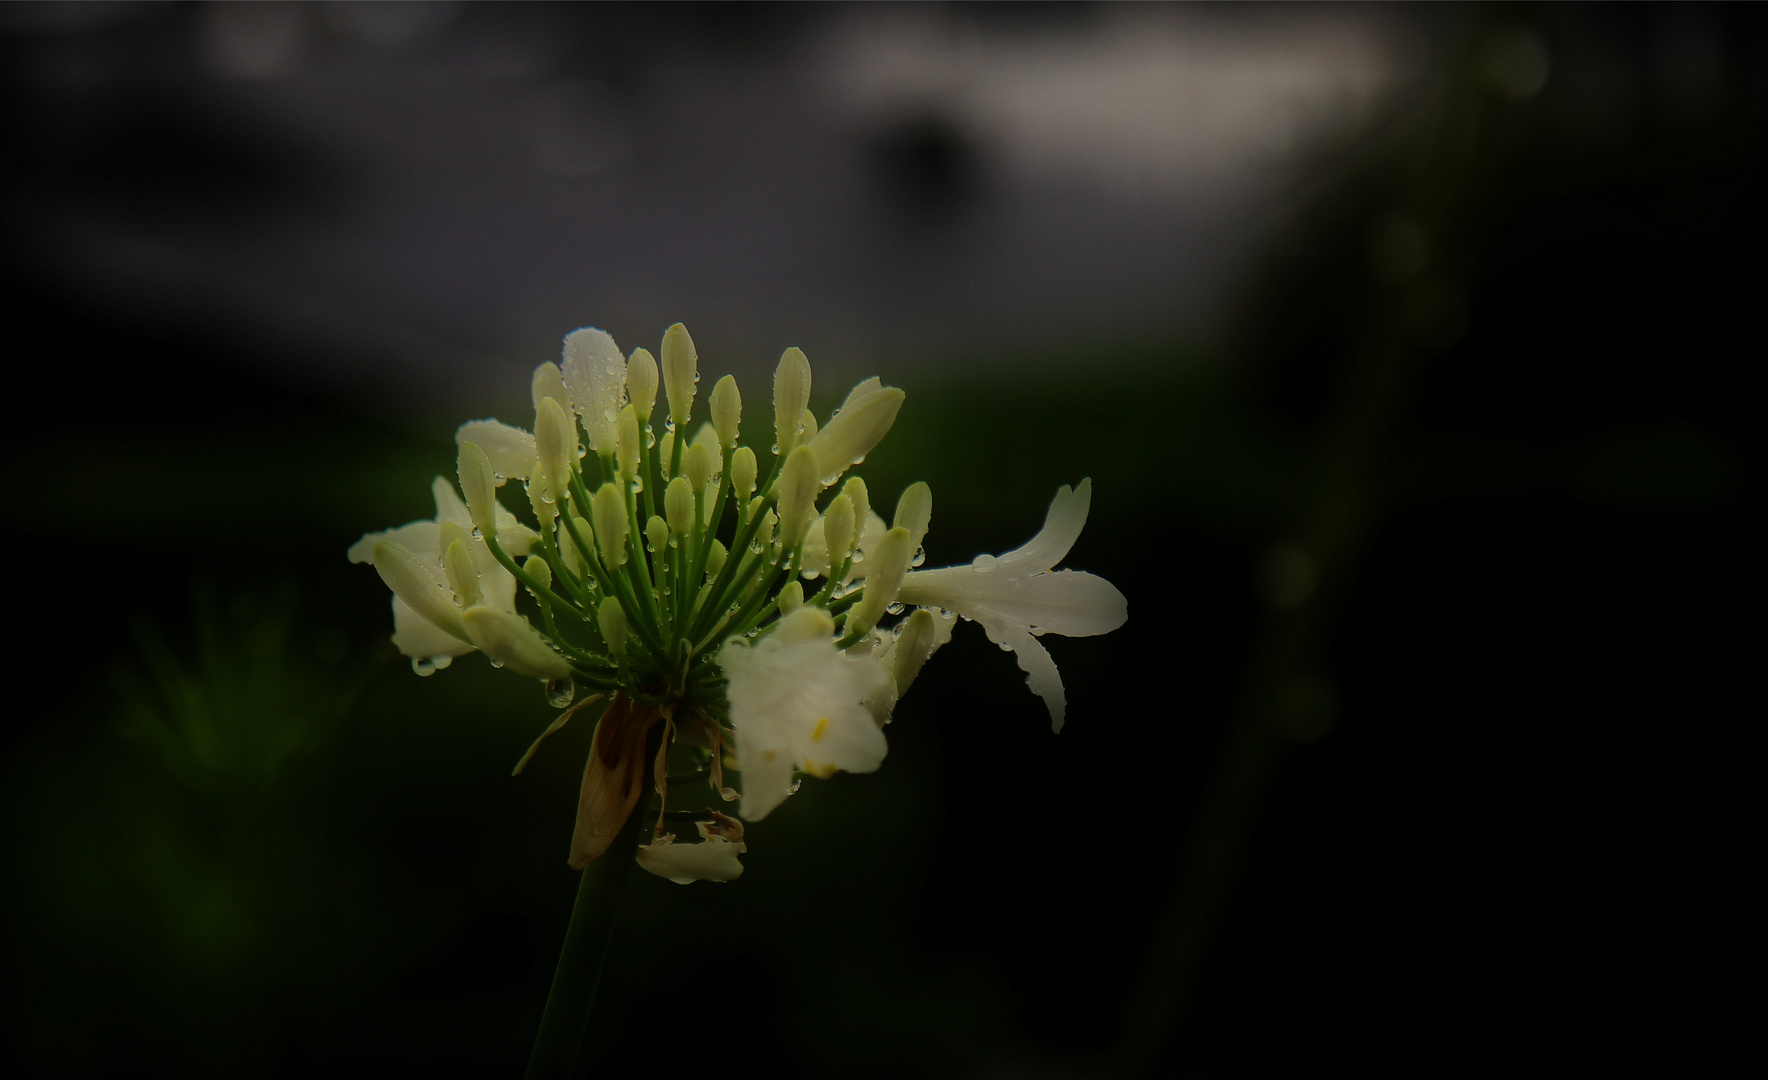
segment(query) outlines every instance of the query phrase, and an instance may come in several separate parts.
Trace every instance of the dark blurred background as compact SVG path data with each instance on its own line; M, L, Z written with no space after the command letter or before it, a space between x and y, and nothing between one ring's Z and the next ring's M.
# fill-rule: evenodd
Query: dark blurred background
M1103 574L1130 598L1130 623L1106 639L1046 639L1068 685L1069 726L1057 737L1011 660L966 626L899 707L881 772L811 784L752 833L743 880L685 887L638 875L590 1038L599 1068L817 1076L1278 1076L1654 1061L1684 1069L1746 1015L1707 975L1741 962L1742 854L1722 837L1750 808L1741 774L1757 589L1759 445L1746 372L1759 366L1768 25L1760 6L662 6L84 3L0 7L6 368L19 490L7 501L14 705L6 709L3 1044L15 1070L43 1076L516 1073L526 1057L577 882L563 863L588 726L555 737L520 780L507 771L551 714L538 690L471 657L423 681L390 648L385 587L342 553L361 533L429 515L428 479L453 470L453 426L486 414L527 426L527 375L573 326L604 326L629 350L686 321L710 376L734 371L749 398L748 439L766 449L768 372L787 344L812 357L819 413L872 373L910 392L900 422L863 470L879 504L920 478L936 492L930 563L962 562L1027 540L1058 484L1094 477L1093 517L1067 565Z

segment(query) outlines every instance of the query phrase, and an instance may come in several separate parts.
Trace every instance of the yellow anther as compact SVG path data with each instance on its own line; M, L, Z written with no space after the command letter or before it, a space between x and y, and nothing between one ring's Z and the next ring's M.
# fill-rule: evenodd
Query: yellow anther
M827 716L822 716L816 723L811 734L811 741L818 742L822 740L826 734L829 727L829 721Z

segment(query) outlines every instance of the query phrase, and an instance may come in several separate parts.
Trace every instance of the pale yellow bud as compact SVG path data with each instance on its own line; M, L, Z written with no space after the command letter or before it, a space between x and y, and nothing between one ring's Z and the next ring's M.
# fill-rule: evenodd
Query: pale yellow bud
M924 482L917 482L905 490L898 503L893 524L908 530L912 540L911 553L921 546L930 523L931 507L931 488Z
M617 453L618 469L621 476L629 480L637 476L640 456L640 428L637 413L633 406L627 405L621 411L618 424Z
M597 623L611 656L623 659L625 655L628 632L628 623L626 613L617 598L610 596L603 599L597 611Z
M604 564L611 570L625 564L628 532L628 522L624 497L620 487L613 483L603 484L593 498L593 518L595 541L601 552Z
M717 575L723 567L728 557L728 552L721 540L713 539L709 547L706 564L706 570L709 575Z
M678 535L686 535L693 528L695 511L694 486L688 478L678 476L670 481L665 491L665 509L669 529Z
M846 637L871 630L895 601L910 561L916 548L909 529L898 527L887 531L871 555L863 596L853 610L846 628Z
M819 490L818 476L819 468L815 453L808 447L800 446L789 455L781 475L778 497L782 544L788 551L798 545L814 511L814 501Z
M656 393L659 380L658 367L652 355L646 349L640 348L634 351L627 364L627 384L631 402L642 422L648 422L654 411Z
M893 657L892 674L898 695L906 693L927 660L939 646L937 626L933 614L925 608L918 608L905 621L897 637Z
M554 500L563 498L568 487L571 465L576 459L576 425L559 401L547 396L537 405L535 438L541 473L546 482L546 490Z
M756 533L755 545L765 551L771 543L778 520L778 516L771 510L767 510Z
M524 485L532 509L543 529L550 527L558 514L559 502L552 494L549 483L542 468L537 468L534 474Z
M722 446L716 429L711 422L707 421L702 423L697 429L690 444L704 444L713 454L715 458L721 457ZM684 447L684 457L686 452L689 447Z
M722 447L728 449L734 446L738 438L741 410L741 396L734 378L727 374L717 382L709 398L712 420Z
M778 593L778 603L779 613L783 616L789 615L801 607L804 602L804 593L801 583L793 580Z
M543 585L550 586L552 582L552 573L549 564L540 555L530 555L524 560L522 567L525 573L537 580Z
M838 568L850 556L855 533L855 518L853 504L846 494L836 496L823 515L823 523L828 562L827 574L832 577Z
M693 342L684 325L678 322L666 331L662 344L662 372L670 416L679 429L689 423L698 380L697 367L697 355Z
M445 553L454 542L470 542L470 534L460 526L450 521L440 521L438 525L438 550Z
M666 549L669 537L669 529L666 521L662 516L653 515L646 521L645 534L650 551L660 552Z
M466 607L476 606L483 602L477 562L469 544L461 540L455 540L448 545L444 555L444 565L446 576L453 591L461 606Z
M718 459L713 448L702 442L696 442L684 451L682 466L682 474L695 492L703 491L715 472Z
M462 622L461 613L448 591L437 581L419 558L402 545L389 541L381 541L373 546L372 558L376 570L397 598L430 623L465 642L472 643Z
M579 549L569 530L561 525L556 536L561 557L566 567L581 579L588 570L587 553ZM586 544L594 544L594 531L589 522L579 516L571 519Z
M738 498L748 499L754 491L757 480L758 464L754 451L748 447L739 447L733 454L731 469L732 487Z
M777 453L787 454L798 445L800 429L811 391L811 370L805 354L796 346L786 350L779 361L774 380L774 398Z
M495 492L496 482L493 468L485 452L474 442L461 442L457 459L457 472L471 519L482 535L488 538L495 536Z
M868 384L862 383L818 434L806 440L816 452L823 467L822 483L827 487L851 466L860 462L887 434L895 420L905 397L904 392L895 388L879 388L862 394L857 392Z
M531 382L531 399L537 414L544 399L552 398L561 406L567 406L569 401L559 366L549 361L540 365L535 369ZM575 441L575 428L573 423L573 441Z
M813 413L807 407L801 417L798 445L807 445L818 434L818 423Z
M672 477L673 450L676 439L674 432L666 432L658 443L658 461L661 475L667 480Z
M514 673L549 679L568 677L571 673L570 665L528 621L520 616L488 607L481 606L468 609L462 618L470 640L490 657Z
M869 510L869 493L865 483L860 477L854 476L848 478L842 489L842 493L852 502L856 530L863 530Z

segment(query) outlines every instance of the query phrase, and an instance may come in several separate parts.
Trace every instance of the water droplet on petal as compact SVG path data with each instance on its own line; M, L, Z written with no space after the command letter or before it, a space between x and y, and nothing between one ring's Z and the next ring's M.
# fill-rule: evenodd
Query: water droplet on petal
M449 668L453 662L454 657L447 654L440 654L430 658L430 662L435 670L443 670Z
M492 657L489 662L493 668L500 669L504 667L504 663L502 661Z
M911 560L910 565L913 568L917 568L923 565L926 559L924 548L919 548Z
M412 668L415 674L420 677L427 677L435 673L436 668L429 660L422 658L412 658L411 663Z
M900 615L905 611L905 606L901 601L889 603L886 608L886 612L891 615Z
M972 567L977 573L986 573L995 569L998 560L991 554L980 554L973 560Z
M1012 645L1006 641L998 642L999 647L1002 651L1009 652L1013 651Z
M482 541L484 538L481 530L476 524L471 530L470 534L472 541Z

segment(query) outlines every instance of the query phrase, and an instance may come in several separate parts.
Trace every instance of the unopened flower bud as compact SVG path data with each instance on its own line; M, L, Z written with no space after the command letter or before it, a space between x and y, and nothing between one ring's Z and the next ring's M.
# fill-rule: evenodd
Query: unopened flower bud
M684 325L677 322L666 331L662 344L662 372L670 416L678 429L687 424L690 418L698 380L697 367L697 355L693 342Z
M549 483L543 468L537 467L534 474L524 485L531 507L543 530L552 526L559 509L559 502L552 494Z
M595 541L601 551L603 562L610 570L625 564L628 529L625 501L620 487L613 483L606 483L598 490L593 499L593 518Z
M835 482L849 467L861 461L883 438L891 428L904 400L904 392L895 388L880 388L860 393L868 384L862 383L830 420L829 424L809 442L823 466L822 483L826 486Z
M550 586L552 582L552 573L549 564L540 555L530 555L524 560L522 567L525 573L537 580L543 585Z
M783 616L788 615L800 608L804 602L804 594L802 584L798 581L793 581L780 590L778 597L778 603L779 613Z
M721 458L722 446L715 426L709 421L701 424L696 430L693 438L688 447L684 447L684 458L687 449L696 444L704 444L713 455L714 459Z
M856 533L863 532L869 509L869 493L864 481L859 476L848 477L841 491L850 501L853 507Z
M562 407L568 407L569 401L559 366L549 361L541 364L535 369L531 382L531 399L537 414L544 399L552 398ZM573 420L572 438L575 443L575 429Z
M665 491L665 509L669 529L678 535L685 535L691 531L694 523L695 502L694 497L694 486L688 478L678 476L670 481Z
M819 490L819 469L817 457L809 447L800 446L789 455L781 476L778 496L782 543L788 551L798 545L814 511L814 501Z
M581 579L588 571L588 553L579 548L568 528L561 527L558 531L557 540L561 557L566 567ZM594 544L594 531L589 522L581 517L573 517L572 522L586 544Z
M779 361L774 380L774 398L777 453L787 454L799 444L799 434L811 389L811 370L805 354L797 346L786 350Z
M648 423L654 411L656 393L659 380L658 367L652 355L646 349L638 348L632 353L627 366L627 383L630 400L642 422Z
M627 405L621 411L618 424L617 455L618 469L621 476L629 480L637 476L640 456L640 429L636 411L633 406Z
M519 674L551 679L568 677L572 670L569 664L533 626L520 616L489 607L481 606L468 609L462 617L471 642L509 670Z
M669 528L665 519L661 516L653 515L646 521L645 534L649 550L656 552L662 551L667 547L669 536Z
M603 599L597 611L597 623L611 656L622 659L625 657L628 632L628 621L624 610L617 598L610 596Z
M451 521L440 521L438 525L438 550L445 553L454 542L469 542L471 538L469 533L460 526Z
M483 536L490 538L495 535L495 478L492 466L485 452L474 442L461 442L457 459L457 473L471 520Z
M906 693L926 661L938 647L938 630L934 615L925 608L918 608L905 621L897 638L893 655L892 674L898 695Z
M618 416L625 394L626 364L611 336L599 329L584 328L574 331L566 337L563 351L562 376L571 405L580 417L595 452L605 458L614 454L618 436Z
M755 546L764 551L768 548L771 543L778 520L778 517L772 509L766 511L756 532Z
M555 500L563 497L568 487L571 466L576 457L576 425L560 402L549 397L544 399L537 405L535 438L541 474L547 483L547 490Z
M682 474L695 492L703 492L716 469L715 451L705 443L697 442L687 448L683 455Z
M712 420L722 447L728 449L734 446L738 438L741 410L741 396L734 378L727 374L717 382L709 398Z
M854 507L847 495L843 494L833 499L823 516L823 524L828 564L827 574L832 577L840 566L850 557L855 533Z
M731 471L732 487L738 498L747 500L754 491L757 479L758 463L753 450L748 447L738 447L732 457Z
M708 575L716 575L723 567L728 557L728 552L721 540L713 539L710 544L707 555L706 570Z
M476 559L469 544L461 540L453 540L444 552L444 566L447 579L461 606L472 607L483 603L479 580L479 572Z
M381 541L373 546L372 559L376 570L397 598L429 622L463 641L472 643L462 622L461 612L455 605L452 598L417 556L402 545L389 541Z
M846 628L846 636L864 633L873 628L895 601L903 578L916 547L909 529L898 527L887 531L871 555L864 593L854 609Z
M906 489L900 498L896 509L893 525L908 529L912 540L911 553L920 547L930 524L931 506L931 488L924 482L917 482Z
M800 446L806 445L818 435L818 423L813 413L807 407L801 417L798 442Z
M661 475L666 480L674 475L671 471L673 460L673 449L676 441L675 432L666 432L659 441L657 459Z

